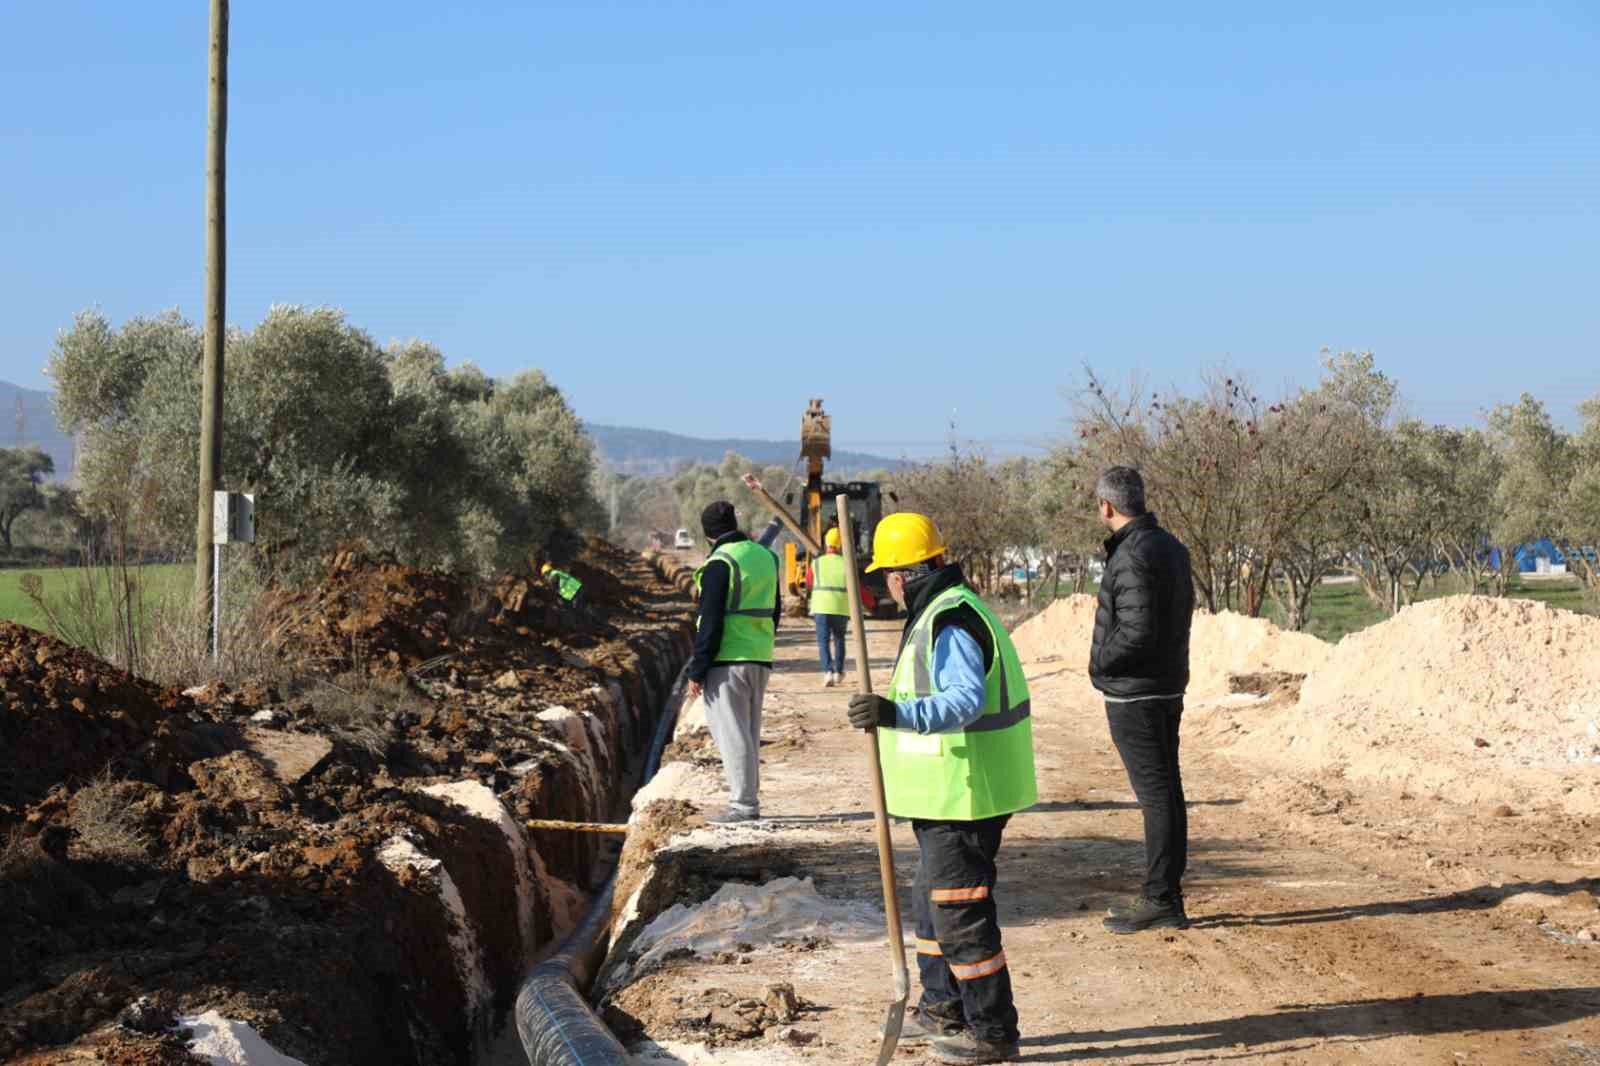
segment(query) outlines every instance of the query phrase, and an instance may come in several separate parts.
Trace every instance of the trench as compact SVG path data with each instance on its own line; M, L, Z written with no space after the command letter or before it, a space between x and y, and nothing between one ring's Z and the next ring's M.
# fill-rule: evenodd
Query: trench
M524 931L523 963L512 981L502 980L475 990L471 978L462 981L469 1020L471 1050L467 1058L474 1066L555 1066L559 1064L594 1066L623 1060L620 1046L592 1013L583 997L606 955L613 895L621 856L620 838L563 840L553 831L522 832L499 806L499 820L512 859L518 927ZM612 781L598 783L608 800L586 808L553 796L552 819L627 821L633 797L655 771L677 715L691 642L688 628L644 638L655 646L640 654L642 672L632 693L616 685L607 697L614 711L610 723L568 723L575 750L583 745L631 756L613 763ZM549 940L527 937L541 917L528 909L551 906L550 896L524 890L529 877L548 879L555 856L562 871L570 874L587 859L586 882L594 888L585 900L565 899L565 913L551 915ZM687 593L690 575L670 557L650 559L656 571ZM461 924L486 929L505 926L506 921L469 912L472 919ZM518 864L519 851L527 856L527 865Z

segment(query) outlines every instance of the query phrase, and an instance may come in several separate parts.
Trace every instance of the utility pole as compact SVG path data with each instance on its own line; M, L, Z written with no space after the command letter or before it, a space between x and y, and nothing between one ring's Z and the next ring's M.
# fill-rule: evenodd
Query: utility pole
M206 161L206 269L203 323L203 374L196 543L195 603L208 619L211 612L205 611L217 576L213 566L213 496L221 475L223 416L222 393L224 365L225 318L225 172L227 113L228 0L210 0L209 95Z

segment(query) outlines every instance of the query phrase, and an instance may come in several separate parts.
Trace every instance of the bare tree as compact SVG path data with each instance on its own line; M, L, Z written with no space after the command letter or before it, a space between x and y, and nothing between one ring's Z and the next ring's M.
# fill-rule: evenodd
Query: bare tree
M926 513L937 522L949 545L952 561L961 563L971 579L986 591L993 587L997 565L1007 549L1014 546L1017 518L1007 514L1007 508L1016 500L1016 493L1008 491L1007 478L1000 466L993 464L981 453L964 450L953 441L945 460L916 465L895 476L902 507Z

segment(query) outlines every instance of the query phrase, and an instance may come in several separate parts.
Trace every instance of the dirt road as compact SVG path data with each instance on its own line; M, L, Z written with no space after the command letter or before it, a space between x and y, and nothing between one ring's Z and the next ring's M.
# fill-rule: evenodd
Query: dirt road
M1600 946L1593 942L1600 857L1594 821L1533 813L1451 808L1427 798L1359 795L1336 780L1267 780L1206 751L1206 706L1190 706L1185 721L1185 776L1191 810L1190 930L1115 937L1100 926L1107 902L1135 887L1142 854L1139 813L1106 731L1104 714L1077 662L1029 662L1041 803L1011 820L1002 854L998 898L1023 1028L1024 1061L1150 1064L1241 1059L1269 1063L1600 1063ZM753 943L712 958L682 958L625 989L615 1001L656 1043L640 1045L641 1062L868 1061L890 992L882 935L857 942L828 939L773 948ZM699 834L711 842L698 857L712 879L812 875L823 895L870 900L878 895L861 735L842 726L846 690L821 688L809 627L786 622L768 698L761 828ZM742 1037L694 1026L692 1007L712 988L755 998L780 980L817 1006L789 1028ZM679 791L715 814L722 786L705 748ZM870 637L876 678L886 679L899 631L895 623L872 623ZM908 887L916 849L908 826L895 827L902 885Z

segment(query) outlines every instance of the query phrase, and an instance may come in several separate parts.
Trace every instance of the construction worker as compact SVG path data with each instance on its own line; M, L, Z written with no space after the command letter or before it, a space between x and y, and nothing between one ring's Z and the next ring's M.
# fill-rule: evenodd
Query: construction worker
M1194 593L1189 551L1147 511L1142 475L1129 466L1107 468L1096 484L1097 514L1112 535L1105 541L1106 562L1100 585L1088 670L1091 682L1104 696L1110 735L1121 757L1143 815L1146 873L1139 895L1112 907L1104 926L1118 934L1189 926L1181 882L1186 867L1188 826L1179 759L1179 731L1189 673L1189 649Z
M586 609L586 595L581 581L567 572L557 569L548 561L541 566L541 575L568 608L582 611Z
M824 539L825 553L814 561L810 569L810 612L815 624L819 656L825 687L832 687L843 681L845 640L850 611L846 585L845 560L841 554L839 529L835 526L827 531Z
M751 540L738 528L734 506L721 499L704 508L701 527L712 549L709 558L694 576L699 595L694 651L687 671L690 699L704 695L708 728L718 746L730 795L729 812L710 821L722 825L759 819L759 751L763 700L774 657L775 635L781 612L777 558L770 550Z
M1012 1060L1018 1053L1017 1017L994 897L997 854L1009 816L1036 803L1036 788L1028 685L1007 630L966 582L959 565L945 563L946 542L933 522L921 514L902 512L885 517L876 527L870 570L885 570L889 594L909 615L888 694L852 696L847 714L853 727L880 730L880 757L889 814L910 819L920 852L913 895L917 958L923 991L919 1004L906 1017L901 1044L928 1044L935 1060L947 1063L994 1063Z

